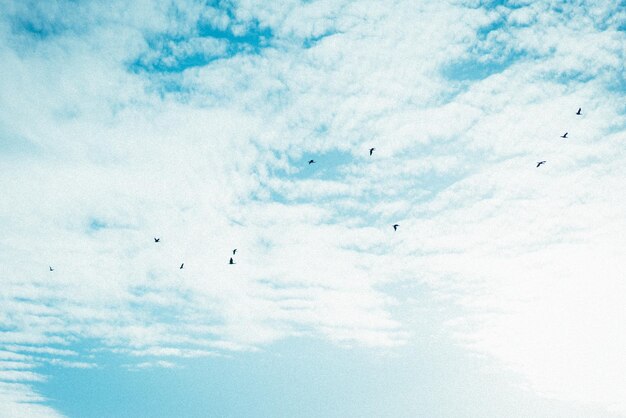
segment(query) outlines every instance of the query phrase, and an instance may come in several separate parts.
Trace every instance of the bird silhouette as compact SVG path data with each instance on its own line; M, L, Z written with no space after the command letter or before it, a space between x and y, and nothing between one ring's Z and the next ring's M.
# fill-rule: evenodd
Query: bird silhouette
M393 225L394 231L396 231L399 226L399 224L395 224Z
M184 263L181 264L179 269L183 269L184 265Z
M369 153L370 157L372 155L374 150L376 149L374 148L370 148Z
M576 113L576 115L581 115L581 110L582 110L580 107Z
M538 161L536 166L537 168L541 165L546 163L546 161L540 161L539 163Z
M567 132L560 137L562 138L567 138L568 132Z
M229 263L231 265L236 264L231 256Z
M233 249L232 254L235 255L237 250L238 249Z
M308 161L308 163L309 165L315 163L315 161L311 159L311 160Z
M156 243L160 242L160 238L156 238L155 236L154 241Z
M51 272L55 270L50 266L49 265L49 271Z

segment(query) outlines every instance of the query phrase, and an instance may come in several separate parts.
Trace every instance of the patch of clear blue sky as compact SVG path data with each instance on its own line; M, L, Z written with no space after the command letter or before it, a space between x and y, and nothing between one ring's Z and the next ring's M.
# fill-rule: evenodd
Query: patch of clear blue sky
M254 20L248 25L248 29L245 33L236 35L230 30L225 30L216 28L206 23L198 22L198 30L199 36L206 37L210 37L216 39L222 39L228 41L231 51L236 52L243 46L247 46L258 52L262 48L268 46L273 36L271 28L261 26L258 20Z
M68 29L67 26L58 21L52 20L42 16L30 15L32 16L21 16L15 17L12 21L12 30L15 32L22 32L27 33L36 38L43 40L52 36L59 35Z
M499 418L505 416L531 416L535 418L566 417L570 418L613 417L600 411L581 408L543 399L517 388L514 381L493 372L485 373L487 361L469 354L445 337L440 329L451 308L443 309L426 294L418 306L403 302L405 312L399 313L413 323L411 328L421 330L407 346L390 350L373 349L365 347L341 348L317 339L292 338L264 347L259 352L233 353L228 357L173 359L179 367L172 369L155 368L131 371L124 368L124 364L160 360L154 357L131 357L98 350L101 345L98 341L85 341L66 348L82 353L94 352L95 358L86 360L100 364L98 369L75 369L46 364L39 371L50 376L48 381L35 384L37 390L49 399L48 404L71 418L131 417L136 418L187 417L360 417ZM399 284L389 290L401 300L403 295L428 293L428 288L413 283Z
M297 171L289 173L283 169L268 167L270 174L275 177L295 181L307 179L324 180L339 180L342 178L341 169L354 161L355 157L351 152L334 149L331 149L320 152L310 152L299 155L289 159L290 166L296 168ZM296 202L289 200L277 190L271 189L269 191L271 200L280 203L287 204ZM315 141L319 140L318 133L311 137L311 141ZM315 160L313 164L307 163L311 160Z
M94 359L102 367L95 369L74 369L48 365L41 370L50 376L49 380L34 386L49 399L48 404L71 418L131 417L135 418L278 417L357 417L500 418L506 416L524 416L536 418L566 417L570 418L607 417L613 416L589 409L578 409L558 402L542 399L517 388L503 376L483 372L487 361L468 354L440 336L428 318L420 318L424 334L416 338L410 345L385 354L368 348L340 348L316 339L293 338L265 347L263 351L251 353L236 353L231 357L218 357L175 360L179 368L169 369L157 368L132 371L120 366L132 362L153 361L155 358L132 358L99 351ZM96 342L69 348L82 352L98 346Z
M408 345L391 350L373 349L365 347L342 348L317 339L290 338L262 348L259 352L232 353L227 357L172 359L178 368L168 369L160 368L129 370L121 365L160 360L154 357L131 357L100 350L100 342L86 340L69 347L58 347L84 353L92 352L95 357L86 360L100 364L97 369L80 369L66 368L46 363L39 371L49 376L48 381L34 384L37 390L49 399L47 403L70 418L108 418L131 417L135 418L280 417L360 417L497 418L508 416L586 418L590 416L610 418L611 414L543 399L517 388L514 381L492 371L486 359L473 356L458 347L441 332L442 321L450 314L450 307L443 309L427 294L419 305L403 302L404 315L420 333ZM390 291L400 297L430 292L422 285L412 282L397 285Z
M527 56L527 52L508 48L504 45L492 44L488 42L488 38L491 33L495 31L501 30L509 24L504 14L488 24L481 27L476 31L476 49L470 53L463 59L451 63L442 68L442 74L448 79L455 81L474 81L481 80L490 76L501 72L519 60ZM508 9L515 9L523 7L515 2L511 2L504 0L497 0L493 1L485 1L480 3L479 7L487 9L496 9L499 7L504 7Z
M16 136L0 129L0 159L9 157L12 158L38 154L40 150L38 146L25 138L18 136Z
M514 0L513 1L509 0L481 0L477 6L477 8L483 8L490 9L495 8L499 6L505 6L509 8L514 9L522 7L522 6L518 1Z
M355 157L351 152L335 149L331 149L323 152L311 152L296 159L290 160L291 166L300 168L296 173L284 174L278 176L286 176L294 180L301 179L339 180L342 178L340 170L343 166L353 163ZM315 160L314 164L308 164L308 160ZM312 139L314 142L316 139Z
M130 63L128 67L133 72L179 73L191 67L205 66L217 60L229 58L240 53L257 54L264 48L268 47L273 37L272 29L260 25L258 21L254 20L247 25L247 31L241 34L236 34L229 28L223 29L217 28L205 22L198 22L195 36L219 40L225 43L225 50L211 54L199 52L179 57L172 62L162 60L172 55L172 49L170 44L184 43L192 36L175 36L165 33L152 34L145 39L151 51L157 53L156 59L148 60L144 57L139 57Z
M308 198L289 199L277 190L269 189L270 200L284 204L315 204L326 208L333 213L333 222L339 223L347 221L354 225L367 226L382 226L406 217L406 213L397 213L391 216L383 216L372 212L372 208L382 201L388 202L398 199L415 203L426 201L454 183L467 174L467 169L460 168L453 172L440 172L434 168L428 171L408 174L402 181L407 182L400 197L390 189L381 192L373 186L371 192L366 191L358 197L359 205L343 205L355 197L341 193L312 200ZM375 151L373 156L369 156L369 148L373 146L380 151L385 145L373 139L370 143L360 145L349 151L332 149L317 153L313 152L290 159L290 165L299 169L294 173L288 173L283 170L269 170L273 176L295 182L307 179L329 181L353 181L374 184L380 179L358 175L359 166L365 170L366 166L381 157ZM442 152L442 148L446 148L443 154L450 151L451 144L447 142L432 144L419 144L406 152L416 158L422 158L426 161ZM328 132L322 130L311 137L311 141L321 140ZM314 164L307 164L310 159L316 160ZM351 173L356 169L357 174ZM473 159L468 155L468 159Z
M480 50L476 53L474 53L461 60L455 61L443 67L442 72L447 79L454 81L475 81L484 79L494 74L500 73L505 70L517 61L527 56L527 53L520 51L513 51L506 48L501 48L502 54L500 55L495 54L495 50L491 49L488 56L483 54L484 51ZM489 30L496 30L501 27L501 23L490 25ZM480 39L480 32L477 38Z

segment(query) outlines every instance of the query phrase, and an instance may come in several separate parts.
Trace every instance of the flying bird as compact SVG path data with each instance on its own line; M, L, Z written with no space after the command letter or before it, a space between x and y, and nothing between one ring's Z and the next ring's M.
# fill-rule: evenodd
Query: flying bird
M235 255L237 250L238 249L233 249L232 254Z
M154 241L156 243L160 242L160 238L156 238L155 236Z
M311 159L311 160L308 161L308 163L309 165L315 163L315 161Z
M537 168L543 164L547 163L545 162L547 161L539 161L541 162L537 162L537 166L536 166Z
M374 148L370 148L369 153L370 157L372 155L374 150L376 149Z
M394 231L396 231L399 225L400 224L395 224L393 225Z
M50 266L49 265L49 271L51 272L55 270Z
M181 264L179 269L183 269L184 265L184 263Z
M581 115L581 110L582 110L580 107L576 113L576 115Z
M229 263L231 265L236 264L231 256Z
M560 137L562 138L567 138L568 132L567 132Z

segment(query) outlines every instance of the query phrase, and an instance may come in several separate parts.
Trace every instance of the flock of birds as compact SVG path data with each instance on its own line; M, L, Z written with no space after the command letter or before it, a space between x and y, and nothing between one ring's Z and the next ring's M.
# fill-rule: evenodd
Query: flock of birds
M581 116L582 114L582 108L579 107L576 113L576 115ZM537 168L546 163L546 161L539 161L536 166ZM564 134L560 136L561 138L566 139L567 139L568 132L565 132Z
M229 264L230 265L232 265L237 264L234 261L233 257L230 257ZM156 243L160 242L160 238L154 238L155 243ZM183 269L184 267L184 262L180 265L179 269ZM234 254L235 256L237 249L233 249L232 252L233 256Z
M546 160L537 162L536 167L538 168L547 162ZM576 115L582 116L582 108L579 107L576 113ZM376 148L373 147L369 149L369 155L372 156ZM229 265L233 265L236 264L232 256L231 258L230 256ZM568 132L566 132L559 137L564 138L562 139L567 139ZM316 161L311 158L308 162L309 165L316 163ZM397 231L399 224L393 224L394 231ZM155 244L160 242L160 238L155 237L154 240ZM233 248L232 253L233 257L234 256L238 250ZM48 267L50 272L54 271L54 268L51 266ZM179 269L184 269L184 262L180 265Z

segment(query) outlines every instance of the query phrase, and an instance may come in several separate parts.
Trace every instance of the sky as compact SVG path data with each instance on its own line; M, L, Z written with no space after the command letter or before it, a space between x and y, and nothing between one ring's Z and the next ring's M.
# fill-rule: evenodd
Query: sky
M544 417L626 417L626 100L626 5L612 1L367 1L150 0L97 2L88 0L0 1L0 418L198 417L404 417L457 418Z

